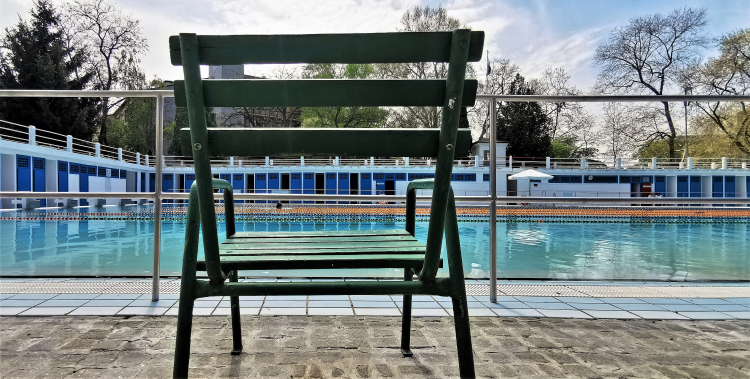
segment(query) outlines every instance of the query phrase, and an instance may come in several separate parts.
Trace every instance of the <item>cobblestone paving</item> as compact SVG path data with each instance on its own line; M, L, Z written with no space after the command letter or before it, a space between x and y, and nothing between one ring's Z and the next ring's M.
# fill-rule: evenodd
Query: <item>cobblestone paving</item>
M479 377L562 378L750 378L750 320L714 321L692 321L602 320L474 317L472 327L477 373ZM231 330L229 317L209 316L194 319L191 365L191 377L360 378L414 378L457 377L457 371L453 324L450 318L418 318L413 321L412 338L413 358L403 358L399 352L400 319L396 317L310 316L242 317L245 351L239 356L231 356ZM0 321L0 378L161 378L170 377L176 324L175 317L2 317Z

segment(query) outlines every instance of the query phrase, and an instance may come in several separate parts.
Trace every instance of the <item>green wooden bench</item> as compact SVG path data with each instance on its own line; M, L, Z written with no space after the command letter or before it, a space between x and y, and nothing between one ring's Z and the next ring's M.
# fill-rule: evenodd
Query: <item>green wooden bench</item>
M240 354L242 348L239 303L239 296L260 295L403 295L402 354L410 357L411 296L419 294L452 297L461 377L474 377L473 355L455 205L450 182L454 157L467 155L471 138L469 130L457 128L461 106L471 106L475 103L477 80L465 80L467 62L481 59L484 33L465 30L451 32L308 35L199 36L190 33L170 37L170 54L173 65L182 65L185 80L174 82L176 106L187 107L190 127L183 130L183 147L194 157L196 177L190 193L179 308L173 377L187 377L188 372L194 299L212 296L230 296L234 348L231 354ZM437 157L435 179L413 181L407 186L406 230L286 232L235 232L232 188L229 182L212 178L210 156L297 156L310 154L360 157L383 156ZM317 107L322 106L443 106L441 129L276 129L206 128L205 107ZM448 77L444 80L201 80L199 66L262 63L408 63L412 62L449 62ZM404 268L404 281L322 282L288 283L238 282L238 270L335 269L353 269L358 268ZM416 189L433 189L431 211L426 246L414 238ZM220 243L217 232L214 203L214 189L223 189L226 218L226 240ZM444 232L447 246L449 277L436 277L442 263L440 253ZM199 234L202 229L205 261L197 260ZM197 280L196 271L206 271L209 280Z

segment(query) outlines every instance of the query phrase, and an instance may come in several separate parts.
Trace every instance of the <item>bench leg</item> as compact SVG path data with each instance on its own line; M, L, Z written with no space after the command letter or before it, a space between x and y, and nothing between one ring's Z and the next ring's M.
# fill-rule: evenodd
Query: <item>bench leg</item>
M231 355L237 355L241 354L243 348L242 345L241 330L240 311L239 296L230 296L231 312L232 323L233 341L233 350L231 351ZM230 275L229 280L231 282L238 282L238 271L234 270Z
M454 315L454 323L456 334L456 339L459 367L460 378L475 378L475 372L469 320L467 299L464 276L458 225L454 199L451 195L449 199L445 228L445 239L448 258L449 272L452 284L452 300Z
M402 320L402 331L401 352L404 357L410 357L414 355L410 349L410 331L411 319L412 299L412 295L403 295ZM413 274L412 269L405 269L404 277L405 281L413 281Z
M192 322L195 297L198 246L200 221L198 211L197 191L192 190L190 203L188 211L185 245L183 259L178 318L175 353L173 368L173 378L188 378Z
M462 298L452 298L454 315L454 322L456 334L456 340L459 364L459 372L461 378L474 378L475 374L473 358L473 352L470 331L467 300L465 293Z
M194 302L193 294L194 281L182 279L181 289L176 337L176 344L173 371L173 378L188 378L190 352L192 323Z

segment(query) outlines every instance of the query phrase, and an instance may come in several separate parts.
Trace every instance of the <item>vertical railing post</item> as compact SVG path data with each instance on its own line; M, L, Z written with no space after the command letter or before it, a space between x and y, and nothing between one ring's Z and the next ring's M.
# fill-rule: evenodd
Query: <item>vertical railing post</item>
M551 157L546 157L546 169L550 169L551 165Z
M652 157L652 167L650 168L655 169L657 169L658 165L657 161L657 157Z
M123 148L118 148L117 152L118 154L118 161L122 161L123 160L122 149Z
M722 157L722 166L721 168L725 170L728 168L728 162L727 157Z
M687 168L689 169L693 169L693 159L692 157L688 157L688 166Z
M152 292L152 302L159 302L160 266L161 230L162 192L163 144L163 113L164 97L159 93L156 97L156 125L155 129L156 139L156 162L155 205L154 245Z
M300 166L303 167L305 166L305 160L304 156L301 156L300 159Z
M28 128L28 144L32 146L36 145L36 130L35 126L31 125Z
M96 142L98 143L95 143L95 157L100 157L100 143Z
M617 158L617 169L622 169L622 158Z
M497 153L496 147L497 143L496 138L496 98L493 97L490 101L490 129L489 133L490 145L490 202L489 206L490 238L490 301L497 304L497 263L496 224L497 182L496 175Z
M69 152L73 153L73 137L70 135L66 135L66 151Z

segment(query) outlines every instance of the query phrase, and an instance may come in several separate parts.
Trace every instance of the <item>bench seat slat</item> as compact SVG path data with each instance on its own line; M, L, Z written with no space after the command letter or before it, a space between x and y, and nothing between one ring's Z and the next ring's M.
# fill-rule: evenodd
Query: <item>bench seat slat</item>
M346 157L437 157L440 133L440 129L320 128L208 128L209 156L296 156L323 155ZM471 133L469 129L459 129L456 142L455 158L467 157L471 144ZM189 129L183 128L181 132L181 141L184 156L192 156L192 150Z
M313 249L355 249L373 247L403 248L408 247L419 247L424 245L416 240L410 241L378 241L356 242L329 242L325 240L315 243L310 243L288 242L282 240L278 242L264 243L234 244L222 244L221 249L250 250L271 250L275 248L280 249L296 249L300 250Z
M344 248L319 248L300 249L285 247L281 248L255 249L236 249L231 247L226 250L221 251L221 255L232 256L254 256L293 255L297 256L302 259L309 255L347 255L370 254L398 254L402 253L417 254L425 254L425 246L413 246L411 247L369 247L359 248L355 250Z
M288 255L280 256L222 256L221 261L222 268L226 270L266 270L309 269L344 269L367 268L412 268L419 269L423 264L425 254L381 254L379 255L315 255L305 256L303 260L298 257ZM197 265L199 271L205 271L205 261L199 261Z
M324 238L316 237L297 237L275 238L239 238L235 237L227 240L222 244L222 247L233 246L243 246L248 244L263 243L296 243L305 244L325 242L325 243L342 242L371 242L375 241L380 242L406 241L413 240L413 237L405 235L397 235L371 236L363 235L365 236L343 237L329 236Z
M242 232L236 233L220 245L220 256L221 264L224 269L264 270L273 269L321 269L344 268L420 268L423 263L426 247L403 229L390 230L334 231L278 232ZM205 267L205 262L198 262L199 270Z
M244 79L234 80L203 80L204 103L206 107L322 107L335 106L339 107L354 106L370 107L381 106L444 106L446 82L440 79L414 80L401 79L349 80L343 79L285 80ZM462 99L462 106L473 106L476 100L477 80L465 80ZM174 85L175 102L178 107L187 107L184 80L175 80Z
M317 238L326 238L330 236L338 236L342 237L347 236L371 236L394 235L411 235L405 229L375 229L373 230L335 230L313 231L290 231L268 232L237 232L229 239L238 238L281 238L294 237Z
M450 57L450 48L452 32L409 32L404 33L333 34L293 35L201 35L197 36L199 63L205 65L223 65L277 63L281 64L292 63L397 63L420 62L448 62ZM471 33L468 60L473 62L481 60L484 32L476 31ZM171 64L182 65L179 36L170 36L169 40Z

